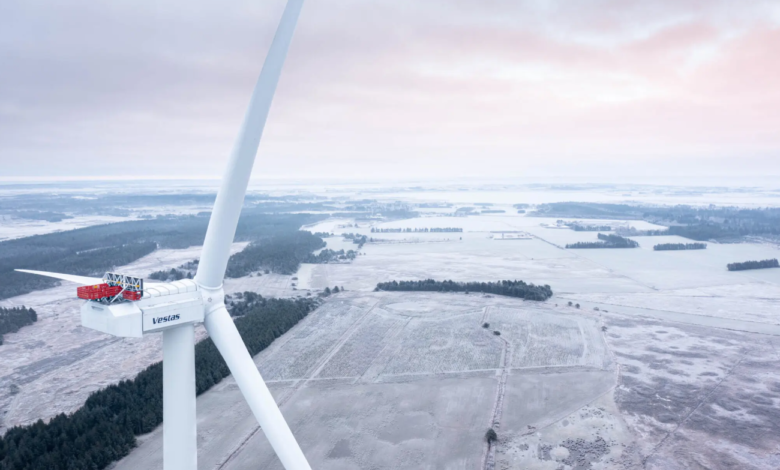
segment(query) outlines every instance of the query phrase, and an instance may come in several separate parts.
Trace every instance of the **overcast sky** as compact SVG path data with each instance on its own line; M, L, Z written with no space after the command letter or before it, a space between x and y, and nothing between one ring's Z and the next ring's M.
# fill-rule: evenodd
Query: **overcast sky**
M602 175L616 179L652 175L780 175L780 1L722 0L551 1L537 0L306 0L260 149L254 176L374 178L478 177ZM0 4L0 177L148 176L219 177L282 10L283 0L111 0L10 0Z

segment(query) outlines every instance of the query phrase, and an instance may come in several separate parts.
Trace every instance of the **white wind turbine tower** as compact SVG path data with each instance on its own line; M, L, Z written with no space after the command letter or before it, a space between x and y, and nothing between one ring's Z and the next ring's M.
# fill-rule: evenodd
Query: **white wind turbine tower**
M225 361L258 422L286 470L311 470L308 463L243 342L224 304L223 279L255 157L274 94L301 9L304 0L288 0L287 4L256 85L218 193L207 231L197 273L194 279L152 284L143 291L143 297L136 301L120 301L121 295L99 301L86 301L81 309L82 325L117 336L136 337L161 331L163 335L163 416L164 470L197 470L196 396L194 350L194 325L202 322ZM108 280L62 274L20 270L87 285L103 283ZM127 278L106 273L112 285L128 289Z

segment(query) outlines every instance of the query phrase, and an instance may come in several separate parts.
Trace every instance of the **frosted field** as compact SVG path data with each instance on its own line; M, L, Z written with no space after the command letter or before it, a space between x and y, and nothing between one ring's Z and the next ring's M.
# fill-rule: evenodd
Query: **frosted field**
M529 305L518 311L502 306L487 307L484 318L510 342L498 360L500 370L507 370L506 357L511 357L498 449L485 460L485 468L567 469L572 468L712 468L769 469L780 468L776 411L780 401L780 379L776 337L780 335L780 269L728 272L727 262L780 257L776 246L761 244L708 244L706 251L654 252L651 247L659 243L690 242L680 237L634 237L642 246L638 249L564 250L565 243L596 240L596 233L541 227L542 220L511 215L459 218L428 217L382 224L397 227L464 227L463 234L370 234L366 226L361 233L384 239L382 244L367 244L351 266L307 266L300 283L317 287L338 284L353 290L371 291L375 282L397 279L451 279L460 281L514 279L551 284L557 295L538 310ZM414 345L407 345L399 362L412 372L417 367L443 370L435 358L413 359ZM499 241L488 238L495 230L522 230L536 237L532 240ZM590 325L602 325L608 332L608 342L574 340L600 330ZM549 404L547 400L571 400L570 389L585 400L568 408ZM535 369L561 371L554 380L536 383ZM435 343L448 346L449 329L438 329ZM471 351L476 366L491 356ZM453 328L470 313L464 312L452 319ZM593 372L593 381L581 383L581 375ZM583 304L580 310L565 306L568 301ZM448 356L450 370L459 370L456 362ZM617 375L610 375L611 364L617 364ZM643 229L652 227L631 222L632 226ZM548 316L547 309L566 314ZM472 348L480 347L479 341L472 339ZM448 243L437 239L449 235Z
M780 467L777 438L780 433L780 377L775 336L751 334L680 324L665 324L657 321L615 316L608 324L607 341L619 365L619 383L613 397L627 426L637 438L632 446L646 463L645 468L654 470L686 468L741 469L774 469Z
M519 427L556 420L555 416L570 414L614 387L615 373L598 320L564 314L552 304L541 305L520 300L474 294L398 293L371 293L345 292L335 295L255 359L312 463L321 469L482 468L489 454L481 436L491 424L502 427L502 412L510 425ZM234 391L231 379L198 398L199 414L213 419L199 419L200 468L249 469L281 469L278 461L252 419L239 417L246 406ZM140 447L115 468L161 468L160 429L144 438ZM547 407L530 414L523 412L529 391L540 388L539 400ZM562 396L553 392L563 383L571 392ZM513 354L511 350L524 350L533 362ZM231 427L222 416L236 417ZM484 321L494 322L490 329L481 328ZM493 328L504 331L500 337L493 334Z
M777 247L754 244L709 244L707 251L653 252L653 244L688 241L677 237L637 237L640 249L564 250L565 243L594 240L596 233L541 227L555 221L509 214L460 218L430 217L389 222L382 227L464 227L464 233L371 234L369 225L345 219L320 222L308 230L365 234L382 242L366 244L350 264L303 265L295 276L264 275L225 281L227 292L254 290L266 295L291 296L338 285L348 290L335 295L254 359L310 460L316 469L636 469L671 470L695 468L765 470L780 468L780 372L777 342L780 331L780 269L730 273L725 266L729 262L779 257ZM63 327L69 301L56 305L57 288L11 300L30 305L35 296L49 318L6 338L10 344L0 347L0 358L10 351L11 364L0 363L0 403L8 419L21 422L77 407L91 390L131 375L159 357L159 337L152 336L136 344L79 330L77 310ZM281 468L230 378L198 398L200 469ZM481 294L373 292L377 282L428 278L467 281L515 279L551 285L556 295L544 304ZM119 463L115 469L161 468L161 428L140 439L140 447ZM152 254L134 267L139 274L179 265L198 256L195 250ZM494 241L490 231L528 231L531 240ZM491 425L498 431L499 443L489 450L482 437ZM352 243L329 237L328 249L353 248ZM22 394L6 397L10 380L21 382Z
M633 315L618 308L609 312L577 309L552 300L542 304L495 296L471 294L344 292L333 297L255 359L307 456L316 468L331 469L451 469L590 469L777 468L780 388L775 337L675 323L671 325ZM200 469L282 469L248 411L231 378L198 398ZM116 469L161 468L160 428L141 440L140 447L117 465ZM489 450L481 437L490 425L497 430L500 442Z
M397 279L413 280L431 278L463 281L509 279L520 279L553 286L557 294L645 293L694 288L706 288L739 284L780 285L780 270L759 270L742 272L727 272L726 264L737 261L780 257L780 249L771 245L709 243L707 249L675 252L654 252L651 247L660 243L677 243L690 241L680 237L632 237L641 244L639 249L591 249L567 250L562 248L568 243L597 240L596 233L541 227L541 223L554 223L553 219L508 215L504 216L428 217L397 221L378 225L382 227L463 227L464 233L371 233L369 224L344 231L362 233L384 242L365 244L360 255L351 265L325 265L305 266L298 274L301 287L315 289L337 285L356 290L372 290L376 283ZM532 240L494 240L490 231L521 230L535 236ZM630 225L643 229L659 227L630 220ZM341 219L338 224L350 224ZM611 223L605 220L591 223Z
M327 286L342 285L350 290L370 291L380 282L402 279L411 280L432 278L462 281L509 279L521 279L558 286L559 290L566 289L560 281L579 282L584 285L596 283L595 292L631 292L647 288L629 280L615 281L607 269L537 239L504 241L491 240L487 233L462 233L457 239L446 242L426 242L421 235L416 242L398 243L366 244L361 250L362 254L349 265L322 265L306 266L298 272L301 287L320 290ZM437 234L421 234L437 238ZM379 234L383 236L404 234Z

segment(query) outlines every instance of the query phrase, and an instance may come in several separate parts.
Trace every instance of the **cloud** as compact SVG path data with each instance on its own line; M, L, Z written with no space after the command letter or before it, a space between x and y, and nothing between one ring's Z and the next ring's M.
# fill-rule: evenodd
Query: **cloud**
M688 0L642 1L607 0L574 2L531 0L333 1L307 0L265 133L255 174L287 176L360 176L381 173L388 176L464 175L479 167L480 176L581 171L593 168L605 173L641 174L651 169L722 172L732 167L758 174L779 171L780 67L772 54L780 48L780 8L775 1ZM179 1L57 2L41 0L0 5L0 156L8 176L159 174L215 175L221 171L284 3ZM749 157L752 167L739 163Z

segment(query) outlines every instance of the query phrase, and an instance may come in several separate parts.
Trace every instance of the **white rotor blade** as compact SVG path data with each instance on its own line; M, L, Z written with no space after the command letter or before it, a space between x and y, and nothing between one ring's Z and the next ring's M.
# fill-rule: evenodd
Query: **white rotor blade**
M256 154L284 62L304 0L288 0L287 4L250 100L246 115L233 149L211 216L195 281L202 286L213 288L221 286L245 195Z
M83 285L92 285L104 283L104 279L91 277L49 272L21 269L15 269L15 271L20 272L55 278L58 279ZM153 281L148 281L144 280L144 284L159 284L159 282Z
M56 273L21 269L15 269L15 271L49 277L58 279L83 285L92 285L99 284L104 282L102 278L97 278L66 274Z
M213 342L219 350L264 433L286 470L311 470L307 461L269 390L264 382L228 312L224 305L206 316L204 324Z

